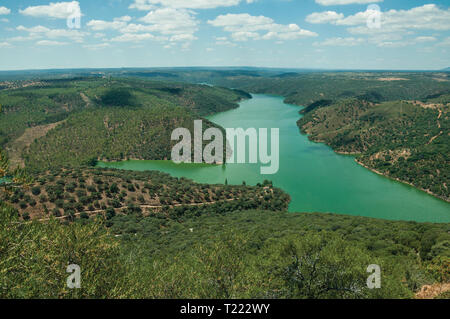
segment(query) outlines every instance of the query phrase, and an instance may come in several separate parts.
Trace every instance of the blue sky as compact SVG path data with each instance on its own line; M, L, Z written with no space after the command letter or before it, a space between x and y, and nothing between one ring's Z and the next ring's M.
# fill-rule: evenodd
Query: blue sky
M0 70L63 68L208 66L247 66L336 69L440 69L450 66L450 0L407 0L254 0L83 0L75 1L21 0L0 0Z

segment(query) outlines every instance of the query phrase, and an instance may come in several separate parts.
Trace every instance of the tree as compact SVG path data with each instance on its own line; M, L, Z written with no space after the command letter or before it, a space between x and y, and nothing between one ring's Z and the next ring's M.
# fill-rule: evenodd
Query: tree
M108 207L106 211L106 218L109 220L113 218L116 214L115 210L113 209L115 208L109 207Z
M5 152L0 148L0 178L4 178L6 176L9 166L9 162Z
M110 187L110 192L114 194L119 192L119 189L116 183L113 183Z
M306 298L310 299L325 298L358 298L367 297L366 280L367 276L365 271L370 262L370 257L361 250L347 244L337 236L319 235L312 235L304 237L300 243L294 239L286 244L282 253L284 258L289 257L291 262L282 269L281 273L288 288L287 298Z
M40 187L38 186L36 186L31 189L32 194L36 196L40 195L41 191Z

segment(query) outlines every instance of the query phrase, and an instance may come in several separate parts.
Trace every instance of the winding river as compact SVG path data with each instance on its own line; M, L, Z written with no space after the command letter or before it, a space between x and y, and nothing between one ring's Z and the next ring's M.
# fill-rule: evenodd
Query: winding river
M223 166L195 164L183 164L177 165L169 161L128 161L113 163L99 163L99 166L131 170L159 170L177 177L185 177L203 183L215 184L219 183L240 184L244 181L250 186L267 179L272 180L275 186L281 188L291 195L292 199L289 209L292 212L329 212L394 220L407 220L423 222L450 222L450 204L409 186L378 175L358 165L351 156L338 155L326 145L309 141L307 136L300 134L296 122L299 118L299 106L285 104L282 97L266 95L254 95L252 99L241 102L239 108L211 116L207 118L225 128L280 128L280 167L278 173L273 175L260 175L260 164L228 164Z

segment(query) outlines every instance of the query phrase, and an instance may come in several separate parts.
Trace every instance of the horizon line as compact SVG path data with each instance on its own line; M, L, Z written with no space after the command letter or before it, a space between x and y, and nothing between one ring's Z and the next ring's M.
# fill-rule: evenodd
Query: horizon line
M0 72L22 72L45 71L84 70L109 70L132 69L184 69L188 68L195 69L212 69L235 68L261 69L284 70L292 70L325 71L361 71L378 72L382 71L401 72L450 72L450 67L437 69L381 69L347 68L320 68L284 67L250 66L235 66L229 65L231 66L164 66L142 67L128 67L124 66L122 67L76 67L72 68L68 67L40 68L32 68L4 70L0 70Z

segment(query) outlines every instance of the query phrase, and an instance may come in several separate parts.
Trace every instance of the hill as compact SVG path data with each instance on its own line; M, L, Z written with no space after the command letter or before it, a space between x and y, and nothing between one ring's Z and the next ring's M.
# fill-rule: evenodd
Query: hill
M24 159L29 169L43 169L63 165L79 165L97 158L116 160L127 158L162 159L169 157L171 144L170 134L174 127L193 127L192 121L206 115L238 107L237 101L252 97L243 91L200 85L181 84L129 79L74 78L76 79L44 80L30 83L26 81L19 83L16 87L0 91L0 146L4 146L8 152L14 165L24 165Z
M443 96L439 96L425 103L418 101L396 101L377 104L357 99L346 99L338 101L332 104L319 107L310 106L304 110L305 115L297 122L303 133L308 134L311 140L326 143L339 153L356 154L359 163L377 172L390 177L413 185L447 201L450 201L450 196L447 183L450 177L449 160L450 149L448 107L449 100Z
M194 120L198 118L184 108L155 106L150 108L127 109L113 108L90 110L71 115L66 121L47 133L47 135L34 141L22 155L25 160L26 167L31 170L44 170L64 166L77 166L89 164L95 165L97 160L114 161L127 159L164 160L170 159L172 147L177 141L171 141L171 134L173 130L180 127L187 128L193 133ZM215 125L205 120L202 126L204 130Z
M348 71L308 72L277 72L261 69L249 74L242 73L236 74L221 73L213 70L182 71L178 70L178 81L195 82L205 82L215 85L237 88L254 93L283 95L287 103L305 106L320 100L336 100L354 97L370 98L372 102L379 102L397 100L412 100L423 99L430 95L449 92L450 78L448 74L440 72L394 72L384 71L376 72Z
M90 217L100 215L109 219L118 214L129 214L138 213L144 216L152 215L158 213L165 215L172 211L177 218L184 218L190 214L199 215L203 212L228 212L238 209L270 209L276 211L286 210L290 200L289 196L269 183L254 187L223 185L203 185L195 183L191 180L174 178L167 174L155 171L135 172L84 167L75 169L56 169L34 177L35 182L24 188L20 188L0 190L0 199L11 204L25 220L32 219L45 220L51 216L71 221L79 217L86 219Z

